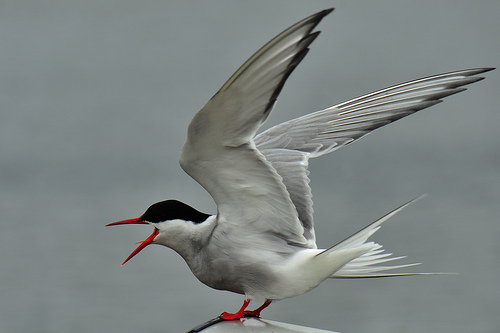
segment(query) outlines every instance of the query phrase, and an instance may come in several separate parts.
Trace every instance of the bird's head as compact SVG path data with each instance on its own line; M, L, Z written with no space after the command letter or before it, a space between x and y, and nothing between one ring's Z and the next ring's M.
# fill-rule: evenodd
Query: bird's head
M122 264L123 265L147 246L151 244L161 243L160 239L162 238L163 234L167 232L172 221L177 220L189 221L195 223L200 223L205 221L210 215L200 212L188 205L176 200L165 200L152 205L140 216L141 217L123 220L108 224L106 226L122 225L129 224L148 224L154 227L153 233L144 241L137 243L139 245Z

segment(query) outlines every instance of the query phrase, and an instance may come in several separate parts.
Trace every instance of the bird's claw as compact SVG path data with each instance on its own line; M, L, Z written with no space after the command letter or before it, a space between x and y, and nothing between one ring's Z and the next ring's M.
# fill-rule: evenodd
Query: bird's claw
M223 312L219 317L220 319L227 320L235 320L239 319L243 317L243 315L238 313L231 313Z
M260 311L250 310L252 311L244 311L243 313L243 317L258 317L256 318L260 317Z

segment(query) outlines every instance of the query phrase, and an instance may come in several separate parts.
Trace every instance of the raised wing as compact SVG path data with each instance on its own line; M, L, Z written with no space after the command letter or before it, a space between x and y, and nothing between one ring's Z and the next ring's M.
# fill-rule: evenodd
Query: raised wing
M309 237L314 237L312 198L307 169L308 159L323 155L351 143L378 128L423 109L439 103L445 97L466 90L463 86L482 80L484 78L476 75L492 70L494 68L478 68L441 74L411 81L383 89L325 109L292 120L273 127L258 135L254 140L259 150L272 165L281 177L298 212L299 217Z
M310 33L324 16L333 11L329 9L315 14L293 25L266 44L241 66L222 87L195 116L189 126L187 139L184 145L180 160L182 168L211 194L217 204L219 222L225 233L230 233L236 229L239 235L262 233L263 238L278 237L286 242L308 247L316 246L304 237L304 229L298 218L296 210L284 185L281 178L272 166L255 147L253 139L257 131L269 114L287 78L307 53L309 44L313 42L319 32Z

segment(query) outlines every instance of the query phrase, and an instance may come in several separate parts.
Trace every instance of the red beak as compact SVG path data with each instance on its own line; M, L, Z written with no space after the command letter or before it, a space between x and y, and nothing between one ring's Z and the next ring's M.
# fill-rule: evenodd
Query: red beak
M140 244L129 256L122 264L122 266L133 257L137 254L148 245L152 243L155 237L159 234L159 229L155 228L152 234L145 240L141 242L139 242ZM106 225L106 227L109 226L128 224L150 224L148 223L140 220L140 218L132 218L134 219L129 219L116 222Z
M128 224L148 224L148 223L141 220L140 221L140 217L138 218L128 219L119 221L112 223L106 225L106 227L110 226Z

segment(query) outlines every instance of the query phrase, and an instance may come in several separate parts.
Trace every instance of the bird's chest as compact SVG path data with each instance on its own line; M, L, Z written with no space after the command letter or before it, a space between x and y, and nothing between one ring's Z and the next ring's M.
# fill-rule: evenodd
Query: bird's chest
M192 268L190 267L195 276L203 283L215 289L231 291L236 293L249 295L261 290L267 285L271 284L275 277L272 271L266 264L262 253L260 255L242 252L235 249L232 251L218 249L215 251L207 251L200 253Z

